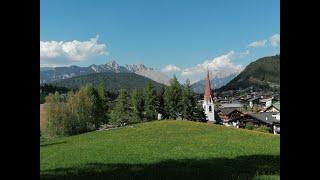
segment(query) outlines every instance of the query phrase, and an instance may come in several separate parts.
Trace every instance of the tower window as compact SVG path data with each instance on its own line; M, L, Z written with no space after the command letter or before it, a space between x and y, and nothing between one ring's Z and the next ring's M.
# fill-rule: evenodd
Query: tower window
M210 105L209 107L209 112L213 111L212 110L212 107Z

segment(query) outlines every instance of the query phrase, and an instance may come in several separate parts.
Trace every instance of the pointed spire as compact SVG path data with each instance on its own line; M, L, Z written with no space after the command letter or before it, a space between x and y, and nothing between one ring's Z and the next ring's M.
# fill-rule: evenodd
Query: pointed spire
M207 73L205 85L205 89L204 100L206 101L210 99L211 99L212 95L211 97L211 84L210 80L209 71L207 67Z

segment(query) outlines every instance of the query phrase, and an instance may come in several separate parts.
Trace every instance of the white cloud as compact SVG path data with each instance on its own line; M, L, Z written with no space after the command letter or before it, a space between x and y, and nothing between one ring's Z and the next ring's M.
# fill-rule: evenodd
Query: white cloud
M259 41L256 41L252 42L247 46L251 47L255 47L253 48L258 47L262 47L266 45L267 41L268 40L263 40Z
M182 70L178 67L174 65L168 64L170 65L168 65L164 68L161 70L164 72L170 73L171 72L177 72Z
M269 46L278 47L280 44L280 34L276 34L272 35L267 41L266 39L264 40L251 42L248 46L251 47L262 47Z
M236 53L234 51L230 51L229 53L213 58L215 59L205 61L201 64L198 64L194 67L183 69L181 75L185 78L189 78L191 82L194 82L204 78L205 73L207 69L211 72L211 78L220 77L225 77L231 75L229 74L238 73L243 70L242 69L241 65L236 65L231 62L231 60L235 57Z
M272 46L276 47L280 45L280 34L274 34L274 35L269 38L269 39L271 46Z
M72 64L74 62L78 62L88 60L93 57L100 56L108 54L106 44L98 44L98 34L96 37L91 39L87 41L82 41L75 40L66 42L60 41L40 41L40 62L41 66L60 66Z

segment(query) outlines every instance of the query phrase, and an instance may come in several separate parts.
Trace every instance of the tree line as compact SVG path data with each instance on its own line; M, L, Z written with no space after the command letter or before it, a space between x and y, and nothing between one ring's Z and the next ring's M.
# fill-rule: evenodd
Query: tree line
M182 85L177 80L174 76L170 82L170 86L162 87L158 92L152 83L148 83L143 90L134 89L130 92L124 89L120 89L117 98L111 101L103 83L96 87L88 84L80 88L76 91L69 91L66 96L62 96L59 92L51 93L46 97L46 103L45 107L46 117L45 126L43 134L49 137L71 135L82 133L98 129L103 124L108 124L120 126L142 122L151 121L158 119L158 114L161 114L161 119L183 119L195 121L205 121L206 117L202 107L198 105L196 96L192 89L189 81Z
M40 104L46 103L45 102L45 98L48 94L57 92L62 93L66 93L71 90L71 89L64 87L54 86L50 84L43 84L41 85L40 86Z

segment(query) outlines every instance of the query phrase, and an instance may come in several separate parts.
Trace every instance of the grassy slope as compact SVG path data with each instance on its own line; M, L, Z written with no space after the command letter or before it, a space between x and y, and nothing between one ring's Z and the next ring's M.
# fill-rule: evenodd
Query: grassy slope
M280 170L280 140L279 136L258 132L215 125L186 121L156 121L136 125L132 128L127 128L88 133L80 135L55 139L41 144L41 177L44 179L68 179L72 178L79 179L85 179L92 177L104 179L111 178L128 179L128 177L136 177L133 179L158 179L166 177L166 179L206 179L215 177L219 179L278 179Z

